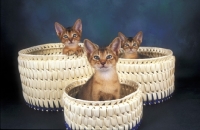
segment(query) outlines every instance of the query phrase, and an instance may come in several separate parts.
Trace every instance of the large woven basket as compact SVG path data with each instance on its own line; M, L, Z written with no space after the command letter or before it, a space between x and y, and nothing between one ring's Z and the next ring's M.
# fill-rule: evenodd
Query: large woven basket
M82 79L88 78L92 75L94 71L91 67L85 55L79 56L74 55L70 56L64 55L62 53L63 43L51 43L35 46L25 49L19 51L18 61L18 65L23 92L23 96L26 102L30 107L38 110L47 111L57 111L63 109L62 99L62 95L64 87L74 81ZM84 46L81 42L79 46Z
M121 79L121 98L116 100L102 101L90 101L82 100L74 98L82 86L84 83L85 85L86 80L80 80L72 83L65 88L65 92L63 94L64 110L64 114L66 125L66 129L98 129L96 130L103 129L137 129L141 123L141 119L143 115L143 102L140 88L136 82L124 80Z
M164 101L170 98L175 89L174 83L175 75L174 77L175 67L175 58L172 51L168 49L155 47L140 47L138 51L139 51L140 54L150 57L151 58L141 59L126 59L120 58L117 64L117 69L119 76L128 80L132 80L140 84L143 95L143 97L144 105L149 104L149 105L154 104L156 104Z

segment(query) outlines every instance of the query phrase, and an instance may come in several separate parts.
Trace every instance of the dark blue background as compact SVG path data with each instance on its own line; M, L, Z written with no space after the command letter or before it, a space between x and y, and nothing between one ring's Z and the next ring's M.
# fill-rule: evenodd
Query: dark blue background
M144 34L142 46L148 46L168 48L172 50L176 58L176 78L182 78L195 77L199 75L197 70L200 65L200 18L200 4L199 0L162 0L164 1L156 0L119 0L115 1L109 0L102 1L90 0L80 0L76 1L70 0L5 0L1 2L1 30L2 42L1 46L4 59L9 61L13 65L14 69L17 65L17 52L22 49L36 45L55 42L60 42L55 32L54 24L56 21L67 27L73 25L78 18L82 19L83 29L82 41L86 38L102 46L106 46L116 37L119 30L127 36L134 36L140 29Z
M55 32L54 23L58 22L67 27L73 25L78 18L82 19L83 29L82 41L86 38L101 46L106 46L116 37L118 32L120 31L127 36L134 36L139 31L143 31L144 37L141 46L160 47L170 49L172 50L176 58L175 79L181 81L187 81L191 84L196 85L195 87L199 87L198 82L199 84L200 60L200 0L1 0L1 76L2 76L1 80L4 85L1 90L1 99L12 100L22 96L21 84L19 75L17 58L19 50L33 46L48 43L60 42ZM175 88L183 87L179 85Z

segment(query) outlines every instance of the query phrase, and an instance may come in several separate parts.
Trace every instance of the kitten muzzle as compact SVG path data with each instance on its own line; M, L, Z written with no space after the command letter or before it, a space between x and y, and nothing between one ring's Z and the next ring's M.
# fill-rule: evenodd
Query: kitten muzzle
M131 49L125 52L130 53L134 53L138 51L134 49L133 49Z
M103 67L106 63L107 62L100 62Z
M76 43L74 42L67 42L69 43L65 43L64 45L70 47L76 47Z
M108 68L103 65L99 68L106 68Z
M104 66L102 66L102 68L101 66L99 70L102 72L105 72L109 70L109 68Z
M73 42L71 41L67 44L73 44Z

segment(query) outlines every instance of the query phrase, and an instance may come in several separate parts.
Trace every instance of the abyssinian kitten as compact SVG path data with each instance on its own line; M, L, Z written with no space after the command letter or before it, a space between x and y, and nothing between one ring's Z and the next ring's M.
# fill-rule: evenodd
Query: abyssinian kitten
M140 55L137 51L140 46L142 42L143 35L142 31L140 31L133 37L127 37L123 34L120 32L118 33L118 37L119 36L121 40L121 45L123 46L121 46L124 52L121 54L120 55L121 58L131 59L146 58L147 58L147 57Z
M95 71L93 75L91 77L83 86L78 93L77 92L76 98L84 100L95 101L101 101L119 99L120 97L120 84L116 70L116 64L118 60L118 52L121 46L121 43L120 38L116 37L110 44L110 45L104 48L100 48L90 41L91 40L85 39L84 41L84 45L87 55L88 60L91 65L94 69Z
M71 55L73 54L80 55L84 52L83 51L82 47L81 47L77 44L80 43L81 38L82 34L82 23L80 19L77 19L73 26L72 27L68 27L66 28L62 26L62 25L57 22L55 22L55 27L56 33L60 40L64 45L63 52L63 54Z

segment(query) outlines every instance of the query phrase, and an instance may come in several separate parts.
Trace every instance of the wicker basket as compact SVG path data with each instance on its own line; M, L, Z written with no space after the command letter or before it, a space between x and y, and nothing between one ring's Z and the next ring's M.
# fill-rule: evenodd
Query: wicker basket
M139 51L140 54L145 55L152 58L142 59L126 59L120 58L117 65L117 69L119 76L128 80L132 80L140 84L143 95L143 97L144 105L149 104L149 105L159 103L170 98L175 89L174 83L175 75L174 77L175 67L175 58L172 51L168 49L153 47L140 47L138 51Z
M57 111L63 109L62 99L62 95L64 87L76 80L88 78L92 75L94 71L89 64L85 55L79 56L74 55L70 56L64 55L62 53L63 43L48 43L50 44L45 44L32 47L19 51L18 61L18 65L23 92L23 96L26 102L30 107L38 110L47 111ZM79 46L84 46L81 42Z
M65 92L63 94L64 110L64 114L66 125L66 129L81 129L79 130L86 129L137 129L141 123L141 119L143 115L143 102L140 88L136 82L121 79L121 96L122 98L116 100L104 101L89 101L77 99L74 98L77 93L82 85L85 84L86 80L80 80L72 83L65 88Z

